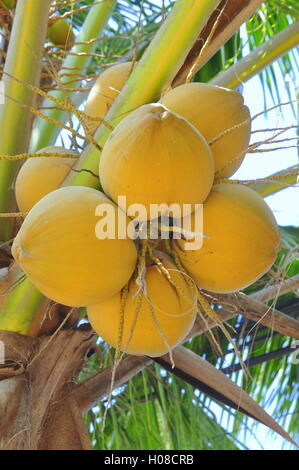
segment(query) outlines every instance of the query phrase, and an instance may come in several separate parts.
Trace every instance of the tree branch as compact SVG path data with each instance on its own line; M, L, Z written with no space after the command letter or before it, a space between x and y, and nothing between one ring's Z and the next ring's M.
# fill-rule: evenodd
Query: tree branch
M295 290L299 288L299 274L291 277L283 280L271 286L265 288L253 294L249 297L261 302L266 302L277 297Z
M212 302L222 306L224 313L233 308L238 311L236 313L240 314L256 322L264 325L284 335L299 339L299 321L298 321L283 313L269 306L268 306L257 300L253 296L249 297L242 293L224 294L216 294L206 293ZM272 294L277 295L273 291Z
M246 20L256 11L264 0L223 0L209 20L206 26L194 44L181 68L172 83L173 88L186 82L186 79L191 69L196 65L196 70L199 70L233 35ZM218 23L212 38L208 38L216 21ZM218 16L222 9L221 17Z
M113 365L107 368L74 387L72 394L78 404L81 413L84 414L101 400L104 396L108 394L111 382ZM153 361L150 358L133 356L129 356L122 360L116 369L114 384L114 388L118 388L143 369Z

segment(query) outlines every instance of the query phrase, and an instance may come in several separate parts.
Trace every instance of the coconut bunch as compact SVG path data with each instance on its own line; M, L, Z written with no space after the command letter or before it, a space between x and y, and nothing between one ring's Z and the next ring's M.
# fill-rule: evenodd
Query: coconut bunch
M12 250L14 258L40 292L59 303L70 306L85 306L90 321L97 334L119 350L136 355L161 356L183 341L190 331L196 318L199 289L220 293L235 292L253 283L269 270L275 259L279 245L279 231L273 214L262 198L249 187L228 180L242 163L249 143L251 130L249 111L239 93L222 88L200 83L191 83L170 90L156 103L146 104L133 111L118 124L104 145L99 164L99 174L102 191L86 187L59 187L77 158L64 149L49 148L56 156L40 156L28 160L21 169L16 182L16 194L20 211L29 211L15 239ZM130 63L109 68L99 77L89 95L85 111L90 117L102 119L127 80L132 68ZM170 239L163 243L163 217L170 217L170 207L177 207L177 216L171 211ZM160 209L155 221L158 225L158 239L153 239L150 228L153 222L152 205ZM190 225L189 235L175 228L184 225L180 217L188 218ZM197 233L196 222L202 208L202 233ZM146 227L146 237L138 237L142 231Z

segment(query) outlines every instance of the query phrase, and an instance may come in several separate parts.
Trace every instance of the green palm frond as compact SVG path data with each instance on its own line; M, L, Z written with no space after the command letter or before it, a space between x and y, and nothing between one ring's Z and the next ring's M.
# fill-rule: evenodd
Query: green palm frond
M262 5L260 9L246 24L246 41L250 51L274 36L276 34L284 29L290 24L299 19L298 6L293 2L288 2L276 0L268 0ZM275 70L273 65L271 65L259 74L264 93L264 101L266 102L265 94L266 90L270 92L273 103L281 102L279 88ZM288 54L278 59L276 63L281 73L282 77L288 76L291 81L295 82L295 72L298 72L298 67L299 49L295 48ZM286 90L291 101L291 90L289 82L285 81Z
M111 405L107 414L103 433L102 431L105 402L102 403L86 416L87 423L96 449L107 449L111 450L120 449L176 450L183 449L210 449L216 447L220 449L231 449L246 448L240 442L219 425L218 420L214 413L202 404L197 391L191 386L179 379L175 378L156 365L151 367L132 379L127 385L115 393Z

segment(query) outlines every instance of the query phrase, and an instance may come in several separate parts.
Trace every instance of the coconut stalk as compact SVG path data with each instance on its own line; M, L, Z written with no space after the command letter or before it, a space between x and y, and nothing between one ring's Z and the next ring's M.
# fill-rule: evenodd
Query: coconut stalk
M299 164L292 166L273 174L266 178L261 181L257 181L248 185L257 192L263 197L266 197L274 194L282 190L293 186L298 183L299 173Z
M6 296L4 304L0 312L0 330L14 331L23 334L27 334L33 319L44 298L41 294L26 277L23 281L18 284L12 289L11 293Z
M85 73L92 59L92 54L96 50L97 42L93 41L89 44L87 42L99 38L115 6L116 0L103 0L101 1L95 0L94 5L92 5L76 40L76 42L81 43L85 42L85 44L75 44L71 50L71 54L68 54L62 65L62 69L67 68L74 69L79 74ZM54 144L57 137L61 129L54 124L41 118L37 118L32 134L30 145L31 153L42 148ZM70 81L70 76L61 76L59 78L62 89L50 92L49 95L63 102L69 95L68 88L72 88L80 86L81 78L71 83L65 83ZM62 121L66 112L62 109L51 109L44 112L46 116L57 121ZM45 100L42 105L45 107L54 105L51 101Z
M284 55L299 44L299 22L295 22L287 27L265 43L258 47L247 56L237 62L209 82L214 85L221 86L233 89L237 88L245 82L264 69L280 57Z
M0 106L0 125L2 136L0 143L0 155L13 155L26 152L29 144L33 115L24 105L34 106L35 100L35 95L19 82L15 81L14 78L38 87L40 78L43 49L47 29L50 0L39 2L35 0L19 0L17 5L2 78L4 83L5 103ZM15 200L12 185L14 177L19 165L12 161L0 161L0 212L15 211ZM13 222L11 218L1 222L0 229L0 240L4 241L11 238Z
M117 98L106 116L107 120L112 121L114 125L122 119L126 113L139 106L157 99L165 86L169 84L181 66L200 31L204 27L220 0L205 0L197 3L192 0L177 0L170 14L162 26L129 79L122 93ZM0 329L20 332L26 335L26 325L29 325L35 314L37 305L41 303L42 297L27 278L21 285L16 287L7 297L0 314ZM89 144L75 167L79 170L83 168L98 173L99 151ZM67 185L80 185L94 187L98 187L98 180L85 171L80 173L72 172L69 178L63 183ZM102 146L110 134L110 130L102 124L98 129L95 136L96 141ZM30 298L30 302L24 310L23 304L26 297Z
M221 0L221 2L210 18L206 26L199 35L188 55L183 65L172 82L172 88L185 83L212 58L217 51L228 41L248 18L253 15L263 2L263 0Z

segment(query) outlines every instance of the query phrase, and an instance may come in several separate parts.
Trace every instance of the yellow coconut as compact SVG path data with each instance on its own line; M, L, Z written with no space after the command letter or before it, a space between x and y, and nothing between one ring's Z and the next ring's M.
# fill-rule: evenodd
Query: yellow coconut
M48 157L34 157L30 158L24 163L19 172L16 180L15 187L16 198L19 209L23 212L27 212L45 195L58 188L67 175L76 160L76 157ZM72 154L77 155L74 151L67 150L62 147L51 146L40 150L36 153Z
M85 113L92 117L99 118L103 118L115 99L118 95L129 77L132 70L132 62L125 62L110 67L102 73L100 74L92 88L87 99L85 109ZM92 131L97 127L97 123L91 122L89 127Z
M280 242L279 231L274 216L265 201L253 190L245 186L237 184L216 184L203 206L203 234L207 237L197 241L203 241L201 249L185 250L185 242L181 240L174 240L173 245L184 267L200 287L213 292L224 293L236 291L244 288L254 282L267 272L275 260ZM196 211L192 216L192 227L195 223Z
M57 19L58 17L56 16L51 18L47 33L50 40L53 44L66 47L69 49L75 40L75 36L70 23L63 18L61 19Z
M147 355L153 357L161 356L166 353L185 338L193 326L196 314L194 296L183 275L178 272L174 265L164 258L162 260L176 286L175 288L166 278L157 265L147 266L145 274L146 291L141 291L140 295L136 296L139 289L134 279L130 283L124 314L124 324L121 342L121 350L133 355ZM88 317L94 330L107 342L114 347L118 347L121 304L121 292L114 296L96 305L87 308ZM136 308L141 298L141 305L136 319Z
M46 296L62 304L70 306L83 306L97 303L117 293L128 281L134 270L137 256L134 242L129 238L117 239L117 229L119 220L126 225L127 219L124 214L120 217L116 206L101 192L91 188L77 186L61 188L47 195L34 206L25 219L14 241L12 248L12 254L17 262L35 286ZM106 210L116 229L116 234L109 232L109 238L102 237L97 228L98 224L102 221ZM100 219L96 214L102 215Z
M160 104L149 104L141 107L123 119L110 136L104 147L101 157L99 171L101 183L105 192L126 211L129 207L136 203L142 205L146 212L137 214L138 220L147 220L153 218L153 205L168 205L177 204L180 210L188 203L194 211L194 204L200 204L206 199L212 186L214 175L214 163L212 154L207 143L200 133L185 119L170 111ZM125 196L126 200L119 200L119 196ZM186 215L189 207L185 206ZM166 207L161 213L167 212Z
M238 161L231 161L247 149L249 143L251 132L250 113L248 107L244 105L244 101L242 95L238 92L220 87L202 83L190 83L178 87L170 91L161 99L161 103L167 107L172 111L184 117L196 127L209 142L225 131L246 121L246 123L232 131L211 145L215 161L216 178L229 177L238 169L244 158L245 154Z

